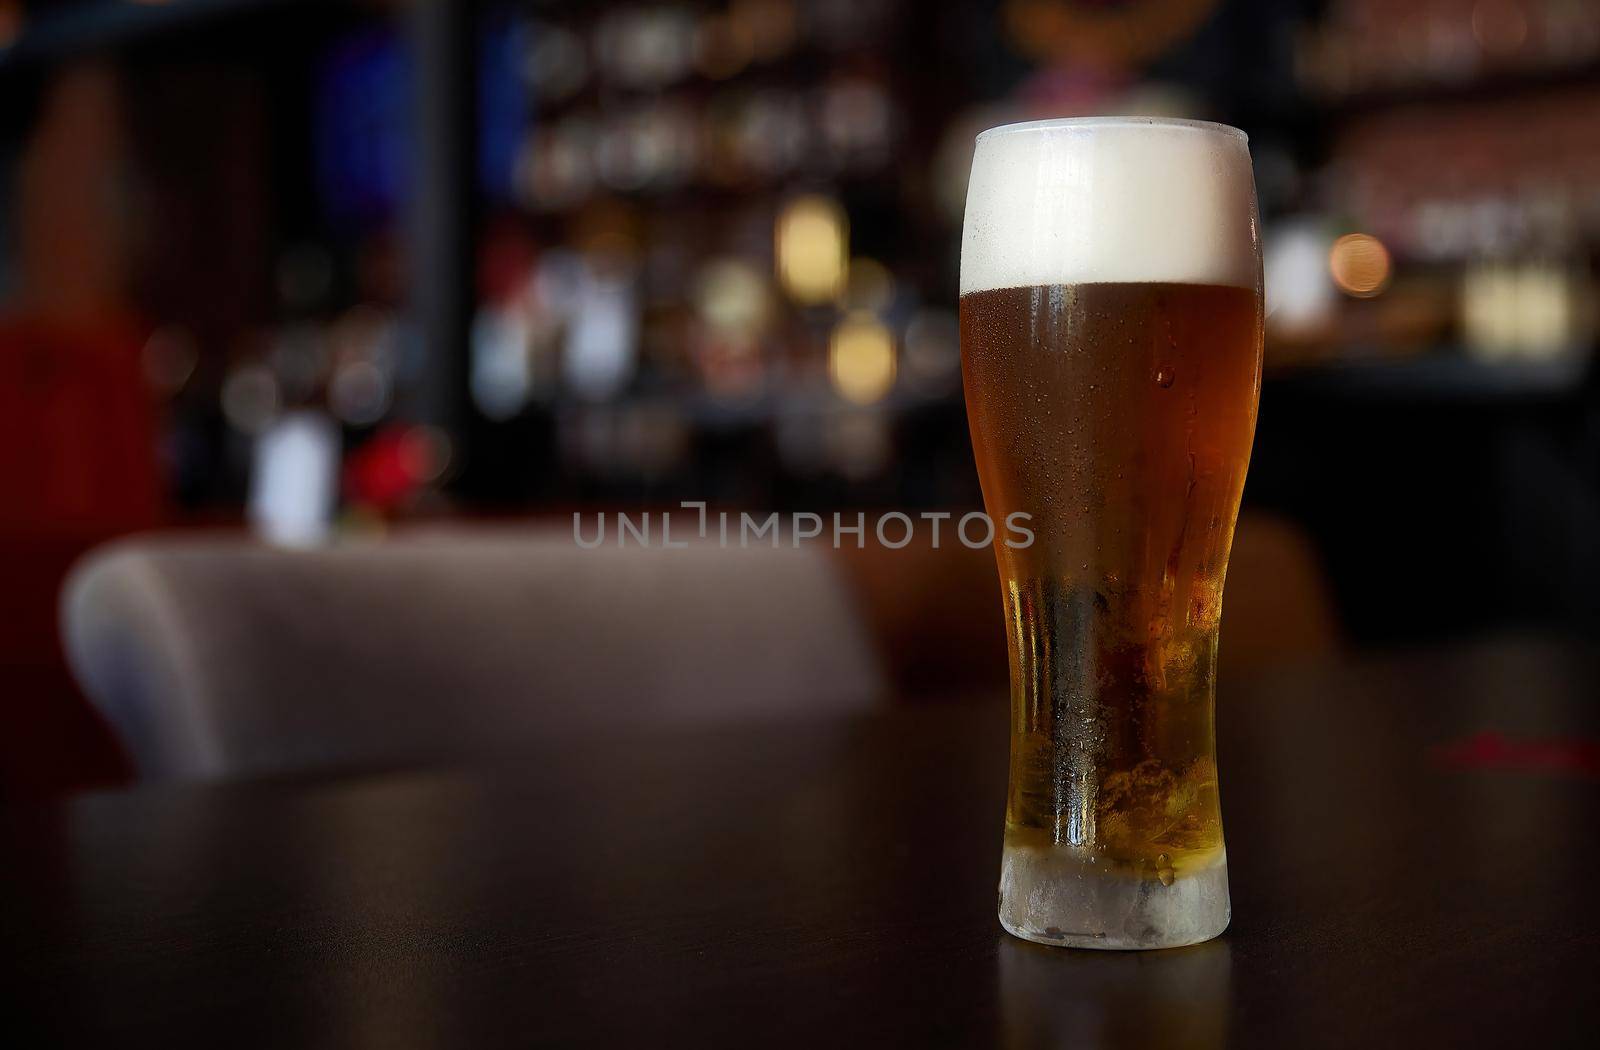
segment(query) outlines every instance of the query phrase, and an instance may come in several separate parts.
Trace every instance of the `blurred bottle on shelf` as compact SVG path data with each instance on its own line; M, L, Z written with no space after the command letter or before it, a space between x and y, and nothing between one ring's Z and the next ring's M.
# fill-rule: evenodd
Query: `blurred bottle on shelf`
M1587 249L1571 192L1558 185L1524 186L1514 199L1497 201L1494 213L1503 219L1500 229L1484 230L1477 257L1464 270L1461 281L1460 324L1463 343L1469 354L1482 360L1546 360L1588 351L1593 332L1593 282L1587 264Z
M264 425L254 443L247 517L253 529L267 542L283 546L302 547L323 543L331 533L338 494L340 443L337 427L325 413L314 410L299 410L281 416Z
M1565 225L1560 224L1547 228L1543 237L1531 235L1517 251L1472 262L1463 271L1460 283L1460 329L1465 352L1477 359L1491 362L1548 360L1589 353L1594 333L1594 283L1582 253L1573 247Z
M1305 33L1296 52L1299 81L1314 95L1336 99L1369 94L1463 84L1483 76L1530 76L1577 69L1600 58L1600 7L1587 0L1333 0L1320 22Z

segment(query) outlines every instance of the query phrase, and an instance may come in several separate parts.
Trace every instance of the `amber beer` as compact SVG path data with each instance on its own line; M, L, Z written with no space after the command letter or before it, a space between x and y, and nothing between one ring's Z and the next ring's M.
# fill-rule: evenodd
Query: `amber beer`
M1000 921L1015 935L1047 943L1101 948L1152 948L1194 943L1222 932L1230 914L1213 733L1214 686L1223 583L1252 441L1260 379L1262 318L1253 180L1244 136L1220 125L1131 119L1050 121L994 129L978 137L963 246L961 316L964 379L974 451L990 517L1028 512L1036 541L1025 549L996 545L1009 637L1012 702L1011 763L1000 896Z

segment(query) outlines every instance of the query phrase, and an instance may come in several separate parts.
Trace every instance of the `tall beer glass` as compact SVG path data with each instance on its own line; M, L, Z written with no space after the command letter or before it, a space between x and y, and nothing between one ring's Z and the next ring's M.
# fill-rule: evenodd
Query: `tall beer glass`
M1212 938L1228 925L1230 910L1214 748L1214 680L1223 585L1256 419L1262 347L1261 270L1252 168L1244 134L1219 124L1138 118L1049 120L994 128L979 135L968 192L961 265L961 340L969 423L987 510L995 521L1026 511L1035 540L1023 549L996 543L1009 640L1013 736L998 913L1010 933L1046 944L1123 949L1179 946Z

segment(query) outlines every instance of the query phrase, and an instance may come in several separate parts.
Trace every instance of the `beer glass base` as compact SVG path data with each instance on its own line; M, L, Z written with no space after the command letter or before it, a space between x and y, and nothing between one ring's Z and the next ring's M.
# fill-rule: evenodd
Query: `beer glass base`
M1183 874L1168 884L1155 877L1141 877L1137 872L1108 870L1085 850L1071 847L1005 847L999 891L999 919L1005 930L1018 937L1047 945L1110 950L1162 949L1194 944L1216 937L1226 929L1231 916L1226 866L1223 856L1197 872Z

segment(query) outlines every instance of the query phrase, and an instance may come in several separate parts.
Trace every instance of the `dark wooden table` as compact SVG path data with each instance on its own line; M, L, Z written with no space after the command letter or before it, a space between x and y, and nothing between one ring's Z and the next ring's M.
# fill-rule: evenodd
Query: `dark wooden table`
M5 939L6 1030L33 1034L15 1045L261 1046L788 1045L1224 1046L1570 1046L1600 1030L1596 880L1600 878L1600 780L1596 780L1600 658L1582 646L1505 642L1461 651L1288 671L1223 694L1221 756L1235 920L1224 938L1195 948L1144 954L1077 952L1026 944L1004 936L993 919L1006 748L1002 704L909 711L851 721L596 739L475 770L106 794L0 816L0 929Z

